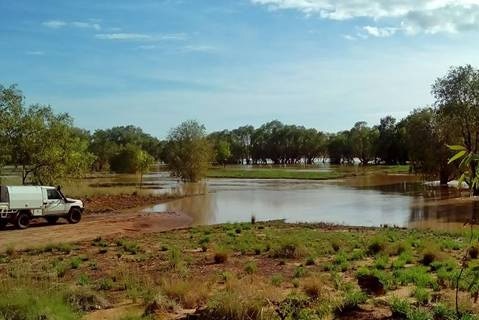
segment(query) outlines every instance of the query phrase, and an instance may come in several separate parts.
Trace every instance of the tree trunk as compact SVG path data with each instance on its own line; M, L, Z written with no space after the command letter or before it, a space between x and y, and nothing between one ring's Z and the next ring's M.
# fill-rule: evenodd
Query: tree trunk
M447 184L449 180L449 174L448 170L444 169L441 169L439 175L440 181L440 185L447 185Z

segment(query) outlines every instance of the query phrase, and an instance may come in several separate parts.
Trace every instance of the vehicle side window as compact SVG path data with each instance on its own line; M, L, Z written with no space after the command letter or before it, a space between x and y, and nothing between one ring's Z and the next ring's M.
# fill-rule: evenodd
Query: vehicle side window
M58 199L62 199L61 195L56 191L58 190L52 189L48 189L47 192L47 196L49 200Z

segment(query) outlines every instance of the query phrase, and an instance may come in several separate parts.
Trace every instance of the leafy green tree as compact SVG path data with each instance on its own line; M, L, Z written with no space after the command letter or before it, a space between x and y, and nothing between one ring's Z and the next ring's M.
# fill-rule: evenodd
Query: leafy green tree
M436 100L435 104L441 117L460 132L460 143L464 149L458 151L454 159L464 158L461 166L462 174L462 178L467 182L471 189L473 195L479 195L478 170L478 163L475 158L479 153L479 70L469 65L456 67L450 69L447 75L436 80L432 87L432 92Z
M442 121L433 108L415 109L404 121L406 136L406 142L412 167L418 172L433 176L439 176L440 184L447 184L449 180L454 176L456 168L448 163L450 155L450 151L447 145L453 144L456 138L455 129L450 126L447 122Z
M147 152L141 149L138 155L138 171L140 174L140 188L142 188L143 182L143 177L146 172L148 172L152 165L155 163L155 159Z
M182 123L171 131L168 137L166 147L166 162L173 175L178 177L185 181L195 182L199 181L206 176L209 164L212 159L212 148L206 136L206 131L204 126L195 121L187 121Z
M218 140L214 145L215 159L218 164L225 165L230 158L232 154L231 152L230 145L226 140Z
M353 160L352 143L351 145L350 132L348 131L343 131L329 137L328 144L328 151L329 159L331 164L340 164L344 162L352 162Z
M117 157L118 153L122 151L128 145L135 145L149 154L153 156L155 160L160 160L162 147L160 141L148 134L144 133L142 129L130 125L110 128L105 130L96 130L91 138L90 151L96 155L95 169L99 171L104 171L110 169L112 160Z
M44 184L52 184L64 178L83 175L90 167L93 157L87 150L88 142L73 125L72 118L66 114L55 114L49 106L34 105L28 108L24 106L22 93L14 86L8 88L0 87L0 137L4 154L9 155L2 160L22 169L22 180L24 184L28 182Z
M379 134L377 142L377 155L380 159L380 160L389 165L400 164L404 164L408 159L407 150L405 142L405 133L403 123L397 123L395 118L391 116L386 116L380 120L380 124L377 127Z
M352 150L354 157L358 157L362 164L368 164L371 160L375 159L376 153L376 147L379 137L379 132L377 128L368 127L366 122L361 121L356 123L354 127L350 131L350 135Z

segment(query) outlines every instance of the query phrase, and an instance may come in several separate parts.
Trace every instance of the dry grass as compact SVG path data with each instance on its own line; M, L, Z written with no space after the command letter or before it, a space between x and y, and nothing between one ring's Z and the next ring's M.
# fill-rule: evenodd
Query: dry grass
M164 279L161 283L161 290L163 294L185 308L190 309L197 307L206 303L210 289L209 281L201 281L200 279L186 278L187 279L173 277L173 278Z

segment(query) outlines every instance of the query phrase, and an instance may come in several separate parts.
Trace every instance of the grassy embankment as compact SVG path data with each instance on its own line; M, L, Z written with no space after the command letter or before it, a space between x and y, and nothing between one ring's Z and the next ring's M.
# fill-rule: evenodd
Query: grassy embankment
M355 229L314 225L293 225L277 222L252 224L246 223L194 228L132 238L102 239L70 245L65 244L53 245L17 252L13 248L0 255L0 319L78 319L98 308L113 306L126 301L132 302L130 312L114 319L170 319L188 309L197 309L198 319L386 319L392 316L397 319L475 319L479 308L475 300L479 292L478 277L478 243L469 244L468 236L461 234L448 234L395 229ZM467 266L459 283L460 291L459 297L461 316L457 318L454 311L454 290L462 258L467 251Z
M396 166L332 166L330 171L320 171L317 167L313 167L301 168L303 167L265 168L256 167L254 168L243 168L236 166L218 167L210 168L207 176L210 178L226 178L249 179L292 179L315 180L324 180L344 178L343 177L373 174L405 174L409 173L409 166L405 165L398 165Z

